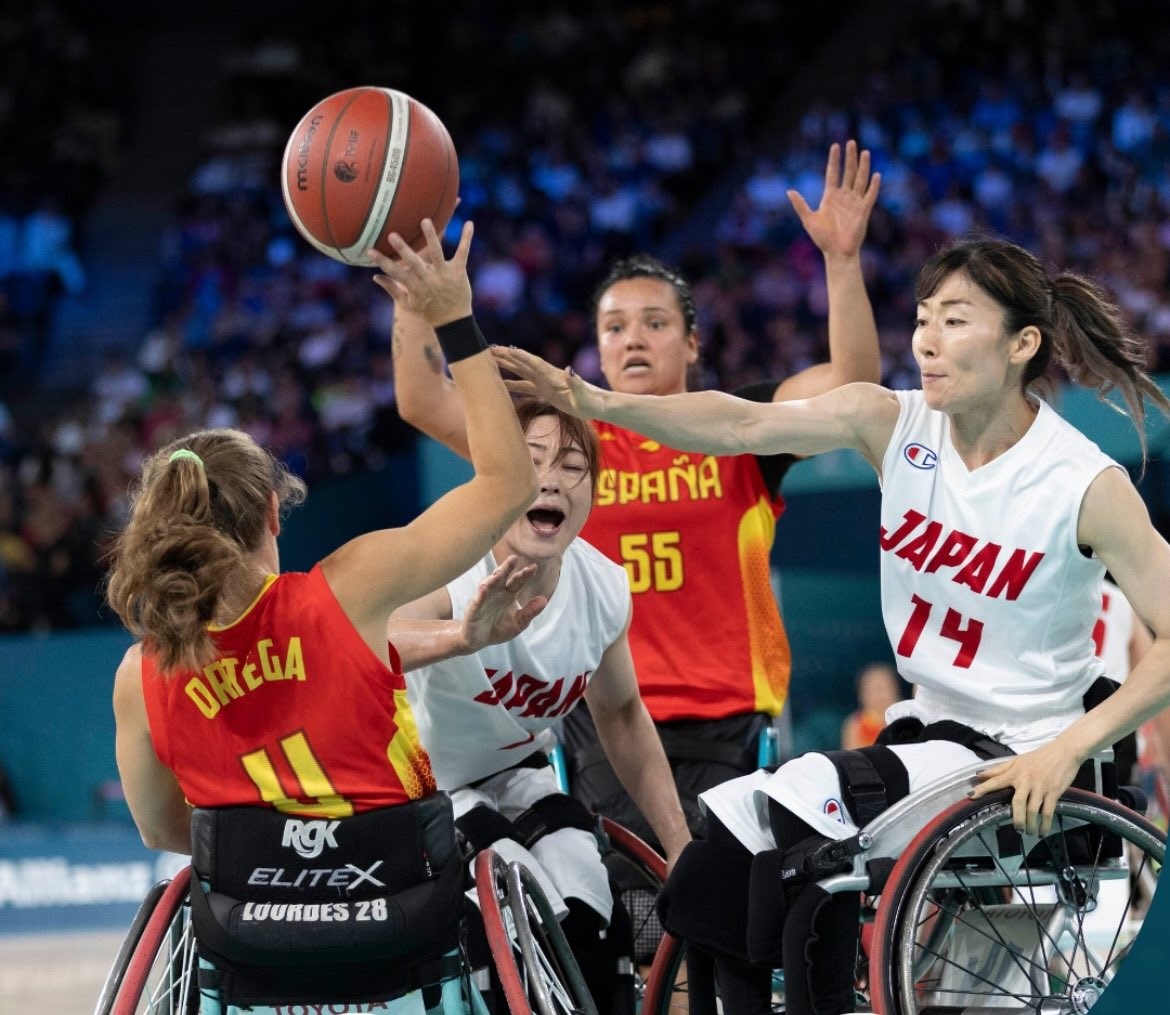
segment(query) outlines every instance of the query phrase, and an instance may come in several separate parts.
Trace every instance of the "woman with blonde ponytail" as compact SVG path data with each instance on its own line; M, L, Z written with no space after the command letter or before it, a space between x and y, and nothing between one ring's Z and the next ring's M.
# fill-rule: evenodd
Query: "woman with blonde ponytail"
M422 799L436 791L428 757L419 744L397 655L385 636L389 613L467 571L530 504L537 488L532 461L506 389L471 314L471 290L465 269L473 229L468 224L450 261L428 220L426 248L418 254L393 236L398 258L369 254L382 273L374 279L396 302L425 319L437 332L466 407L473 476L403 527L367 532L340 547L306 573L281 573L277 540L283 513L305 497L304 485L242 431L199 431L159 450L146 461L133 496L130 519L116 542L107 592L109 602L136 639L117 671L114 693L119 769L130 810L147 846L191 853L191 807L268 806L289 814L336 818Z

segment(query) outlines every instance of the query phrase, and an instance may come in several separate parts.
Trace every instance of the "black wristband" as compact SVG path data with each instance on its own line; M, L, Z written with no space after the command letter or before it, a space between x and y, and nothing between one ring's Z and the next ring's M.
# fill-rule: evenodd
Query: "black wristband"
M435 327L435 332L441 349L448 363L454 363L474 355L488 348L486 341L472 315Z

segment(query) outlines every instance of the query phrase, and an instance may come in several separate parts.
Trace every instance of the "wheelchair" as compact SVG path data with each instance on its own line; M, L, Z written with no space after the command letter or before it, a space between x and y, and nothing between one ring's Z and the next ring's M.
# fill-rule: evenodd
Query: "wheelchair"
M415 991L383 1003L372 1003L373 1010L405 1015L491 1015L507 1011L514 1015L599 1015L551 907L533 875L519 863L508 864L490 847L475 858L476 896L488 941L492 970L471 967L461 946L457 957L461 968L425 991ZM95 1008L96 1015L201 1015L200 969L205 968L192 920L192 868L188 865L169 880L157 883L143 900L113 962ZM652 906L665 874L665 861L632 833L609 819L599 819L598 836L604 861L636 874L642 903L634 919L635 931L656 944L661 933ZM285 1015L371 1011L371 1002L289 1003L271 1007ZM492 997L493 982L502 997Z
M818 880L828 892L861 892L863 933L870 946L859 950L856 1010L889 1015L1078 1015L1090 1011L1126 957L1140 927L1164 860L1166 834L1143 817L1144 801L1132 794L1123 802L1095 792L1070 788L1059 801L1050 834L1042 837L1013 829L1009 790L972 801L967 795L977 772L998 762L981 761L952 773L890 807L850 839L832 847L843 870ZM685 943L667 934L662 938L645 987L642 1015L660 1015L687 1011ZM784 1012L782 972L774 977L773 1010ZM1100 764L1094 764L1097 790L1102 789Z

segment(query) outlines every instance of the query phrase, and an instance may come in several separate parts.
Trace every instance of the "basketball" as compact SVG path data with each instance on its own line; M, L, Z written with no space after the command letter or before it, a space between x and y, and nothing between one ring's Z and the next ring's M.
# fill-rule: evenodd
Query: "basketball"
M427 106L398 90L364 85L344 90L320 100L304 115L290 135L283 155L281 177L284 204L298 232L321 253L347 264L368 265L364 252L371 247L395 257L387 237L395 231L415 250L425 245L420 222L429 216L441 236L456 206L459 178L457 155L447 128Z

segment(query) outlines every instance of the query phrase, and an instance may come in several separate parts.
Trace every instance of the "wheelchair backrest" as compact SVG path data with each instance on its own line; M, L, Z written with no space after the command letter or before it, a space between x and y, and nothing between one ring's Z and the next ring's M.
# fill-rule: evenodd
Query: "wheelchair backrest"
M424 800L335 820L292 815L265 808L239 807L195 810L192 819L192 917L200 953L219 969L230 971L250 984L243 996L254 1003L275 1003L273 992L306 1002L305 989L325 999L366 998L417 986L418 975L402 979L402 970L427 964L456 946L463 907L464 869L456 844L450 799L443 793Z

